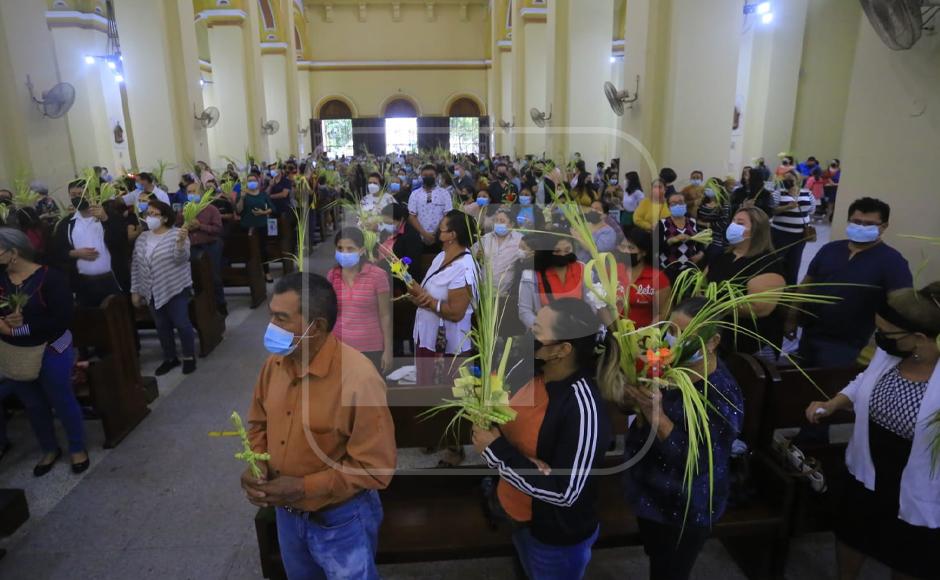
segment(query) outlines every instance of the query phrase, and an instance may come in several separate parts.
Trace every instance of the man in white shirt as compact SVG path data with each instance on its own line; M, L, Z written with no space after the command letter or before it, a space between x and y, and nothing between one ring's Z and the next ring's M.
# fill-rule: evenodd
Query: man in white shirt
M151 173L144 172L137 174L137 189L123 196L124 203L128 206L135 206L138 202L139 197L142 192L146 193L171 206L171 203L168 194L156 185L154 177Z
M121 287L112 266L113 245L120 244L122 235L126 238L123 224L117 219L111 220L102 206L90 206L88 201L82 197L84 182L76 181L69 185L69 192L72 204L76 211L70 219L59 224L53 240L53 264L65 271L70 271L73 275L71 282L79 305L87 307L98 307L107 296L122 293Z
M408 206L410 215L409 222L419 233L426 246L426 253L436 253L439 249L435 233L441 220L447 212L454 208L451 195L447 190L438 186L436 168L430 163L421 168L422 187L412 192L409 197Z
M514 277L514 264L521 258L520 244L523 237L521 233L513 229L513 220L510 209L499 209L493 217L493 231L484 235L472 248L472 255L479 260L481 254L486 258L485 262L491 268L493 280L496 284L501 295L506 296L512 292Z

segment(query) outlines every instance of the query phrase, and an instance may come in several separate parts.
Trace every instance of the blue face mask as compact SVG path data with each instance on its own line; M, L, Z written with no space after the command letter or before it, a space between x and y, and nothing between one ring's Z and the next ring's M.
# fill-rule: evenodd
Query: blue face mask
M530 196L519 196L519 201L521 205L530 205L532 202L532 197Z
M730 223L726 230L726 238L729 244L736 245L744 241L745 237L746 227L736 223Z
M864 226L852 223L848 223L846 227L846 235L849 240L856 243L871 243L875 241L879 238L880 234L879 226L873 225Z
M397 230L397 226L393 224L383 223L379 225L379 232L393 233Z
M188 201L193 203L197 203L201 200L201 196L197 194L188 194L187 197Z
M135 187L136 191L144 191L144 187L142 183L138 182L137 182Z
M716 194L714 190L710 188L705 188L704 193L705 197L712 199L716 197Z
M147 202L139 202L137 205L138 209L140 213L143 213L147 211L149 207L149 203Z
M672 217L679 218L685 217L687 213L687 206L684 204L678 204L676 205L670 205L670 213Z
M476 203L481 207L487 206L489 204L490 200L487 198L481 197L476 198Z
M410 165L405 165L404 168L406 172L410 172L412 170L412 166Z
M516 219L516 220L519 225L523 225L527 223L527 219L526 216L522 215L518 215Z
M257 190L259 187L259 183L256 181L251 181L247 182L247 188L252 191Z
M683 362L688 363L694 363L702 361L705 358L701 350L698 350ZM667 332L664 338L668 345L669 344L670 348L674 348L678 339L670 332Z
M295 336L291 333L276 325L272 321L267 328L263 340L265 348L272 354L286 356L292 353L296 348L300 341L295 346L294 342ZM307 329L299 339L305 338L310 326L308 325Z
M393 182L389 184L389 190L393 193L398 193L400 190L401 185L402 184Z
M701 179L691 179L689 183L693 186L699 186L703 185L703 180Z
M355 267L359 263L360 257L359 252L344 252L337 250L335 253L335 258L340 267L346 269Z
M502 223L498 223L493 225L493 230L496 235L502 237L506 236L509 232L509 228L508 225Z
M619 182L617 178L612 178L609 180L609 184L612 185L618 185Z
M421 188L422 184L421 180L416 178L412 180L412 190L416 190L420 188Z

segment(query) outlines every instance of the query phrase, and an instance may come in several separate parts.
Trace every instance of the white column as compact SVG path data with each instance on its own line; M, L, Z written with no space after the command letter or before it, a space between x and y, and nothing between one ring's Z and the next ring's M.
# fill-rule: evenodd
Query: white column
M290 120L287 90L287 72L286 55L284 51L262 54L263 82L266 110L266 121L277 121L281 127L276 134L269 135L267 139L272 159L280 158L285 160L290 153L295 129L289 125Z
M210 132L214 133L216 146L213 154L220 159L227 157L241 161L245 159L245 153L252 148L251 136L253 131L260 130L255 126L260 126L260 118L254 119L251 113L249 91L247 55L243 27L248 26L243 22L237 23L232 21L215 23L210 21L208 31L213 81L211 91L220 111L220 121Z
M20 176L44 181L52 189L63 187L76 173L67 118L44 118L30 98L26 84L27 76L31 77L37 99L60 81L52 39L46 20L46 3L32 0L5 0L0 3L0 83L4 87L0 94L0 154L0 187L11 185L14 178Z

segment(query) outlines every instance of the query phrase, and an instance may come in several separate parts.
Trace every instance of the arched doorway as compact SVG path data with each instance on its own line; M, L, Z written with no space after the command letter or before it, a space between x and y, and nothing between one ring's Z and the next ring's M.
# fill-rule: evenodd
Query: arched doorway
M449 149L452 154L479 154L481 150L481 143L488 140L481 135L481 109L478 103L470 97L462 96L451 102L447 112L449 120Z
M314 130L319 132L320 144L324 152L332 158L344 156L348 157L354 155L354 137L352 113L349 104L339 99L331 99L321 105L318 112L318 119L314 120ZM315 135L314 149L318 146L316 133Z
M386 104L383 114L385 121L385 153L400 153L418 150L418 111L415 103L406 98L395 98Z

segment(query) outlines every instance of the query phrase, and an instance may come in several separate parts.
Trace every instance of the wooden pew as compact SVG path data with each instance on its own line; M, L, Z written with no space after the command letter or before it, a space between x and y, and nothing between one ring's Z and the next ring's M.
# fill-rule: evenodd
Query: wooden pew
M189 315L199 336L199 357L205 357L221 343L225 330L225 317L219 312L215 297L215 288L210 261L208 255L204 254L192 263L192 276L194 287L194 294L189 306Z
M114 448L149 412L139 361L133 338L133 327L126 298L122 295L111 295L97 308L79 308L75 310L72 330L75 348L94 350L99 358L92 361L88 369L88 391L76 393L80 399L88 400L101 419L105 435L104 448Z
M282 265L282 269L284 274L290 273L296 268L292 256L296 242L296 227L293 214L289 213L284 213L277 216L278 224L278 235L275 237L267 237L267 247L268 259L271 261L280 261Z
M514 551L509 524L495 526L485 511L481 483L485 475L480 466L466 467L454 468L466 475L435 469L399 470L386 490L380 491L385 516L379 534L377 560L381 563L431 561L513 555ZM725 515L714 527L714 535L723 539L750 578L781 577L786 557L793 490L790 480L766 456L753 454L752 474L760 489L760 495L749 503L729 508ZM424 447L437 445L452 414L443 412L425 421L416 418L442 399L451 397L450 386L398 386L389 388L388 399L396 430L396 442L399 447ZM608 454L606 465L610 472L599 476L600 535L595 548L638 545L641 541L635 517L623 497L619 457ZM278 550L273 509L260 509L255 519L263 572L266 578L284 578ZM755 362L742 364L737 368L753 373L740 378L748 382L750 391L758 392L764 388L759 376L763 369ZM609 409L615 434L626 430L626 418L610 405ZM459 443L469 443L470 428L464 424L459 433Z
M226 287L248 287L250 291L251 302L250 307L255 308L264 303L267 297L265 275L263 269L259 240L254 236L250 236L240 228L232 229L232 234L225 239L223 254L225 264L223 268L223 282Z
M811 401L821 401L834 396L858 375L862 369L857 366L838 368L811 368L800 370L793 367L779 367L767 364L768 386L760 423L759 444L762 449L771 450L774 431L778 429L805 427L808 423L805 418L805 410ZM797 445L805 456L814 458L821 463L828 490L823 494L812 490L808 483L794 472L789 472L796 485L792 531L794 535L806 532L828 530L832 528L834 514L839 504L839 497L850 476L845 465L846 443L802 442ZM854 422L854 413L842 411L827 419L824 423L830 425Z

